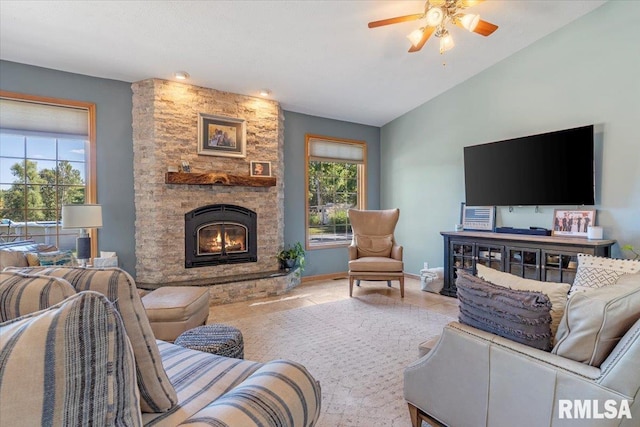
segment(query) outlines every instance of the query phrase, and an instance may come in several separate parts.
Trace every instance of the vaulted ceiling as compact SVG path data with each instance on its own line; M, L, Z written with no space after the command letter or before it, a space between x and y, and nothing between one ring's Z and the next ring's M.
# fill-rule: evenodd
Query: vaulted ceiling
M439 54L437 41L430 40L419 53L406 53L410 45L405 36L420 25L410 22L372 29L367 28L367 22L391 17L423 12L424 1L28 1L1 0L0 5L0 59L99 77L131 82L153 77L172 79L174 71L185 70L192 76L188 83L257 97L260 89L268 88L286 110L370 125L380 126L424 103L603 4L600 0L486 1L469 10L500 27L494 34L485 38L456 27L450 28L457 47L443 55Z

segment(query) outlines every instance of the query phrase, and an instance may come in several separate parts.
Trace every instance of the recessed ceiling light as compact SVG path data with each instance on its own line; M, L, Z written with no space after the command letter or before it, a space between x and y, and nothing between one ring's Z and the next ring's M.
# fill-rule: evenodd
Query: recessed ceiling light
M267 89L261 89L260 92L260 96L265 97L269 97L271 94L272 93L271 90Z
M188 73L184 71L179 71L174 73L174 77L179 80L185 80L189 78L190 77L189 73Z

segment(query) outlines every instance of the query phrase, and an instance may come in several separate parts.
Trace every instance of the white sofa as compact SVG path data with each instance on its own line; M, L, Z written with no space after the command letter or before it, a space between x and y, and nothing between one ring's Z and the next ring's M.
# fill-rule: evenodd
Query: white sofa
M404 396L408 404L413 426L418 427L423 419L435 426L444 425L453 427L510 426L528 427L563 426L597 427L618 426L632 427L640 425L640 315L640 273L621 278L616 285L572 296L565 310L556 345L552 352L545 352L457 322L447 325L435 347L424 356L407 367L404 373ZM617 317L620 313L624 313L624 321Z

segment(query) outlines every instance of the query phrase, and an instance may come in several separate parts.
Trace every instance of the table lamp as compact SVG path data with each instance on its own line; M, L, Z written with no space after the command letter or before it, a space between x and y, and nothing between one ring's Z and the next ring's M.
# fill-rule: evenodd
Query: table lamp
M88 229L102 227L102 214L101 205L93 204L85 204L81 205L62 205L62 229L81 229L80 235L77 239L76 244L77 257L82 266L86 266L87 260L91 260L91 239L88 233Z

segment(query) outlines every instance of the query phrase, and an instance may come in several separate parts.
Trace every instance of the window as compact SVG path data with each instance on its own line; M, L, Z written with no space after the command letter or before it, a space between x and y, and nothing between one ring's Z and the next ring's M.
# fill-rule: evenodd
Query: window
M78 230L61 230L61 208L63 204L95 203L95 108L94 104L56 99L36 97L0 91L0 244L14 241L27 240L55 245L61 249L74 249Z
M350 244L353 236L347 213L350 208L365 209L366 157L366 142L341 139L315 135L306 135L307 189L306 208L306 245L307 249L343 246Z

